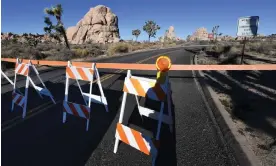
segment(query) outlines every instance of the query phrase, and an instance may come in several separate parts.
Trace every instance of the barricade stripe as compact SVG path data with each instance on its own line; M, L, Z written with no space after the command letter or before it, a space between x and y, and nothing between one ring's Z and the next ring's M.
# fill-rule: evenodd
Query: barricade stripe
M130 128L123 125L122 126L122 127L124 131L126 134L127 138L129 142L129 145L139 150L140 150L140 149L134 137Z
M121 141L122 141L127 144L130 144L127 137L121 124L119 123L117 123L117 128L116 129Z
M69 78L76 79L73 73L74 72L72 72L70 67L66 67L66 73Z
M20 63L18 71L16 72L18 73L22 73L20 72L24 69L25 65L21 64Z
M19 95L16 94L13 99L13 102L16 103L17 99L18 101Z
M159 101L159 99L157 95L153 90L152 87L156 86L155 85L155 83L150 82L146 81L142 81L140 82L144 88L145 92L146 90L146 95L145 97L158 101Z
M82 78L78 72L76 67L71 67L71 70L75 78L75 79L82 80Z
M23 75L27 76L28 75L28 71L29 71L28 67L25 67L25 72L24 70Z
M66 101L64 101L63 104L64 108L64 112L68 112L69 114L73 114L71 110Z
M84 71L82 70L86 70L81 68L76 68L76 70L78 73L82 81L83 80L89 81L89 80Z
M87 82L88 81L92 81L94 72L91 68L84 68L84 72L88 78Z
M83 68L83 71L87 78L86 81L91 81L92 80L92 76L93 76L90 71L89 68Z
M89 113L87 109L88 108L82 105L79 105L82 111L85 115L86 118L89 119Z
M129 93L129 90L127 88L126 83L124 83L123 90L124 92Z
M20 106L21 104L23 108L24 107L25 99L25 97L23 97L23 98L19 103Z
M146 95L145 91L143 87L139 81L140 80L136 79L130 78L130 81L131 83L134 87L138 95L145 97Z
M79 116L80 117L87 118L85 114L82 110L80 106L82 105L79 104L73 104Z
M21 96L19 96L15 103L19 105L19 104L23 97Z
M74 104L70 103L67 104L69 105L71 112L72 110L73 115L78 116L79 116L78 111L75 109Z
M138 94L135 88L130 80L130 79L127 78L125 81L124 85L127 93L138 95Z
M16 63L15 72L17 73L19 69L21 66L21 64Z
M141 151L148 155L150 154L148 147L147 147L143 137L142 137L141 133L137 132L139 131L133 130L131 128L131 131L139 147L140 151Z
M94 70L90 68L89 67L89 71L92 76L93 76L94 72Z

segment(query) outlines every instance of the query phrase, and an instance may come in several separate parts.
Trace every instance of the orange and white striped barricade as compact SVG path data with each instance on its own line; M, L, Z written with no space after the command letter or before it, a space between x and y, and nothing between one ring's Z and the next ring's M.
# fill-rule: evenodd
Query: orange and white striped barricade
M15 110L14 109L14 104L16 104L22 107L23 108L23 112L22 117L23 119L26 115L27 104L28 94L29 83L31 83L41 98L43 94L44 95L50 97L53 103L56 104L56 103L50 91L48 90L40 77L38 72L36 68L32 65L30 61L29 62L28 64L24 63L21 63L18 58L16 63L15 70L15 74L13 86L12 98L13 98L12 102L12 106L11 111ZM16 84L17 75L21 75L26 77L26 82L24 95L16 92L17 89ZM42 88L38 86L35 85L30 76L30 71L34 71L39 79L44 88Z
M99 73L96 67L96 63L92 63L92 68L85 68L72 66L70 62L68 60L68 65L66 68L66 78L65 97L63 103L63 123L67 122L66 121L66 117L67 113L83 118L87 119L86 127L86 131L88 131L89 127L90 113L91 109L90 111L91 102L101 104L105 106L105 109L107 113L108 111L108 104L101 85ZM77 83L82 96L85 103L85 105L78 104L76 103L68 102L69 80L70 79L74 79ZM90 88L89 93L84 93L81 88L78 80L80 80L90 82ZM94 76L95 76L100 92L100 96L92 94L92 88Z
M154 140L151 138L147 136L142 134L142 133L135 130L126 126L121 123L117 123L116 130L116 135L115 135L117 146L115 146L114 153L118 152L117 151L119 140L125 143L142 152L147 155L150 155L152 158L152 165L154 166L158 153L156 145L154 144Z
M157 141L158 142L160 138L161 122L165 123L169 125L172 133L172 126L173 122L172 118L171 109L170 94L169 79L167 76L165 83L161 84L155 80L141 77L131 76L130 70L128 70L127 75L124 82L124 87L123 89L124 93L120 113L119 121L117 125L115 138L116 138L114 149L114 153L117 153L119 141L126 143L135 148L147 154L144 150L141 150L140 145L144 147L141 149L145 149L145 148L145 144L148 150L152 150L152 160L154 166L158 151L153 142ZM158 120L157 134L154 141L148 138L141 133L130 128L122 124L125 109L127 93L135 95L136 101L138 106L139 114L153 119ZM156 101L160 101L161 105L160 112L144 107L139 104L138 96L148 98ZM164 103L167 99L168 103L168 111L169 115L164 115ZM122 128L124 129L122 132Z

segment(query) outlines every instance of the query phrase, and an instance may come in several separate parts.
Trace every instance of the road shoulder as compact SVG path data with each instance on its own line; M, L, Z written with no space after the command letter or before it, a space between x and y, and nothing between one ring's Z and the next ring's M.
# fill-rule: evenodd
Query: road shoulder
M250 165L254 166L258 166L262 164L257 159L253 152L250 148L249 144L246 139L243 135L239 133L230 115L225 109L223 105L220 102L217 95L216 94L213 89L209 86L205 80L204 75L201 71L195 71L195 79L198 83L197 85L199 89L202 93L204 100L208 102L206 103L210 109L209 112L215 119L216 122L219 126L219 130L220 130L223 141L225 143L225 147L228 151L232 151L238 161L237 161L240 165L245 166ZM196 54L193 59L193 64L197 64L196 58ZM197 78L200 77L200 79Z

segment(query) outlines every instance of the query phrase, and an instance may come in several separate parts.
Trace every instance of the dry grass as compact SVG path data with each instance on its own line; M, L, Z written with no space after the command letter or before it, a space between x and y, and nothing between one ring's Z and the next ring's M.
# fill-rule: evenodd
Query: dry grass
M107 54L111 56L119 53L127 53L132 51L132 47L129 43L125 43L121 42L123 43L115 43L109 46L108 51L107 49Z

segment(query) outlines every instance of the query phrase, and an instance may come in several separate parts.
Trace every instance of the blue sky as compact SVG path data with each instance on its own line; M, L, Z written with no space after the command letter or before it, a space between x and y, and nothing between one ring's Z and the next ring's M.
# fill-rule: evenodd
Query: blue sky
M1 32L28 33L43 33L44 24L43 19L44 15L43 10L46 7L60 3L62 4L64 10L63 21L66 27L73 26L84 16L91 7L101 4L110 7L114 13L119 17L119 25L121 38L127 40L132 39L131 31L138 28L142 30L142 27L146 20L155 20L161 27L157 34L157 37L162 36L167 28L171 25L175 27L175 31L178 36L185 39L187 35L192 34L198 27L206 27L210 33L213 26L220 25L219 31L226 35L236 36L237 21L238 17L247 16L260 16L260 23L258 33L267 35L269 34L276 33L276 12L275 8L276 4L276 0L189 0L117 0L33 0L2 0L1 25ZM147 36L145 32L142 32L138 40L146 40Z

